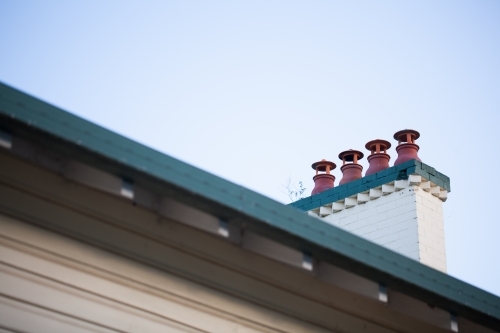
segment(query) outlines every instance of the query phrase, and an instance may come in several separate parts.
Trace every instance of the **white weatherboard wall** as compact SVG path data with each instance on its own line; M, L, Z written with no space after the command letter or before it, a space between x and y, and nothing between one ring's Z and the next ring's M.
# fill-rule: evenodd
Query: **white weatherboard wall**
M225 333L308 333L347 332L397 333L446 332L450 326L450 313L389 288L388 300L381 302L379 283L319 260L312 271L303 268L302 253L272 242L260 235L242 232L240 238L221 235L217 218L188 206L168 200L149 205L147 191L138 186L134 188L134 202L119 191L119 186L96 188L96 182L89 182L89 186L82 185L88 178L89 173L74 172L76 183L64 173L55 173L6 154L0 152L0 332L51 333L126 332ZM460 333L485 332L466 322L460 318Z
M359 194L355 197L347 198L342 202L336 202L311 212L314 216L319 213L321 220L344 229L441 271L446 272L446 261L444 237L444 223L442 207L442 199L445 199L445 193L435 187L430 187L428 182L422 182L424 186L408 184L398 190L394 190L394 183L388 184L369 193ZM392 191L384 191L388 187ZM372 195L378 191L380 195Z

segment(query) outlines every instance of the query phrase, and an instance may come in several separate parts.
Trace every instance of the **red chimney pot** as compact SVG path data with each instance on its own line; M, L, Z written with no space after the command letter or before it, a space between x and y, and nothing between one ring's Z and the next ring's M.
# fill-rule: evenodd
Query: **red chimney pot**
M362 171L363 167L357 162L362 159L364 155L362 152L355 150L350 149L342 152L339 155L339 159L343 160L343 164L341 170L343 174L343 177L339 183L339 185L358 179L362 177ZM353 163L346 163L346 161Z
M372 174L383 170L390 167L389 166L390 155L387 154L387 151L391 146L390 142L381 139L377 139L368 142L365 146L366 149L371 151L371 154L367 158L369 162L369 167L365 174L367 176Z
M405 129L397 132L394 135L394 139L398 141L398 145L396 148L397 154L398 152L398 157L394 163L394 165L397 165L412 159L417 159L415 160L421 161L418 156L419 146L414 141L420 137L420 133L417 131L409 129Z
M336 164L330 161L323 160L316 162L312 164L312 169L316 170L316 174L313 178L315 185L314 189L312 191L311 195L314 195L334 187L335 177L329 172L336 168ZM326 173L319 173L324 172Z

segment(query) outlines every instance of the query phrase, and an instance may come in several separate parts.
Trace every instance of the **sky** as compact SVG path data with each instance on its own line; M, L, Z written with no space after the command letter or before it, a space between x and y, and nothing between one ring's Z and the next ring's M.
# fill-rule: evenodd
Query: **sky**
M423 161L451 178L451 191L444 205L448 274L500 296L500 225L496 191L500 189L498 131L500 116L500 2L496 1L101 1L36 1L0 0L0 81L148 146L284 203L290 203L284 186L290 178L293 185L302 180L308 196L313 187L311 164L324 158L339 164L334 173L337 185L341 176L338 154L347 148L366 152L365 143L378 138L391 141L391 162L397 158L393 133L409 127L421 132L419 156ZM366 157L360 162L367 169Z

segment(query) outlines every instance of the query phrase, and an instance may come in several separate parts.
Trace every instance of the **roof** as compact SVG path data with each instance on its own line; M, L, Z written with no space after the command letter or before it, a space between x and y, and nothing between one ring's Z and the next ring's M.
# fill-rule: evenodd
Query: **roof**
M154 150L46 103L8 86L0 82L0 129L25 140L33 141L57 153L119 176L158 194L183 202L225 220L230 224L238 225L268 238L309 254L318 259L343 268L432 305L494 329L500 327L500 298L494 295L336 227L309 216L297 209L283 204ZM327 193L311 197L311 200L332 194L334 190ZM424 165L413 162L416 170L424 170ZM375 183L381 174L372 175ZM341 185L335 191L340 191Z

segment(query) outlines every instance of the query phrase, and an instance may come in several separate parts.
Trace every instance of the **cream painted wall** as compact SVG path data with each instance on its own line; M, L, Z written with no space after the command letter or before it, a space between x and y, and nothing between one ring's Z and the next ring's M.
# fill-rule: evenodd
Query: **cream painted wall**
M62 176L0 152L0 329L16 332L153 332L305 332L448 332L450 323L448 313L389 289L388 302L382 302L376 297L378 284L320 261L311 272L276 258L265 257L265 251L255 250L262 244L258 239L252 244L246 243L244 232L241 244L194 226L201 222L185 223L171 219L133 203L128 199L81 185ZM198 214L186 214L193 219L206 220L205 216ZM188 208L178 208L176 217ZM266 244L266 249L273 249L273 244Z

